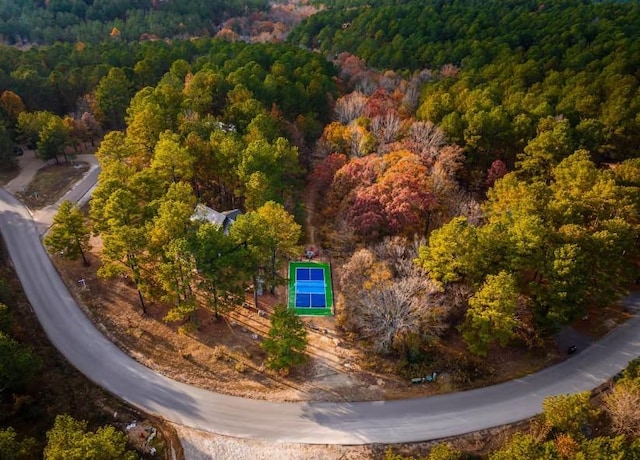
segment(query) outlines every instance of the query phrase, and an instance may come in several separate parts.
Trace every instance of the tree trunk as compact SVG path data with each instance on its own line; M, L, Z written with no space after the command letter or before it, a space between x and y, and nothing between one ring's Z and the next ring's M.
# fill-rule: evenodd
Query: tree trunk
M83 261L83 265L85 266L89 266L90 265L89 262L86 257L84 252L80 246L80 253Z
M196 197L199 199L201 198L201 193L198 179L197 178L194 173L194 179L193 177L192 183Z
M82 248L82 246L78 238L76 236L75 240L76 244L77 244L83 261L83 265L85 266L89 266L90 265L88 261Z
M258 279L257 275L254 275L254 288L253 292L254 296L254 305L257 310L258 308Z
M270 291L272 295L275 294L275 287L277 275L276 270L276 250L272 251L271 260L271 282Z
M213 291L214 303L214 311L215 319L218 320L219 318L218 304L218 300L217 289L214 289Z
M428 236L430 231L432 216L432 212L430 209L427 213L425 221L425 236Z
M138 293L139 299L143 314L147 315L146 307L142 293L140 289L140 283L141 281L139 273L139 268L137 264L135 256L130 253L127 256L128 265L132 272L134 282Z
M147 313L146 307L142 293L139 288L137 290L139 298L139 300L142 310L143 314L146 315Z

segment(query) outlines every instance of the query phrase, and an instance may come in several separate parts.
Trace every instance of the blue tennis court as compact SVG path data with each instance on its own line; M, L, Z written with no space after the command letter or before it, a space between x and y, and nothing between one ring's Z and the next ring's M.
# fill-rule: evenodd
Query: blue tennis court
M326 308L326 289L324 268L309 268L297 267L295 275L295 308Z
M332 314L333 296L331 284L330 264L318 262L291 261L289 265L289 278L288 301L289 308L294 309L298 315L328 316Z

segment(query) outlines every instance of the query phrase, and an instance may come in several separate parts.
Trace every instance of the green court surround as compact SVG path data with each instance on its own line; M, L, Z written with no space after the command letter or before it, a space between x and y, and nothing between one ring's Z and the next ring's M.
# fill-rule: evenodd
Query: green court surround
M288 307L296 312L296 314L303 316L333 316L333 295L330 265L328 263L307 261L291 261L289 264L289 270L288 277L289 281L288 288ZM325 298L325 308L306 307L296 308L296 281L295 277L297 268L324 268Z

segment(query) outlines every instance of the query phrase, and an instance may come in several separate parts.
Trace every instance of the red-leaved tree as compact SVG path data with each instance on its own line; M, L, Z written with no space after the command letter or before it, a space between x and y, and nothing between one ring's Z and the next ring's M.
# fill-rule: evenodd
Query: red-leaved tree
M353 203L350 207L349 218L351 224L355 232L369 239L374 240L387 233L387 219L385 207L377 184L373 184L368 187L358 188L355 193L355 197Z
M390 153L386 158L390 165L379 181L382 199L384 203L387 223L390 234L397 234L410 235L416 233L424 233L428 214L436 207L436 199L430 188L427 168L421 163L419 156L407 151Z
M373 241L387 235L411 235L425 232L429 216L436 205L435 195L431 191L428 170L418 155L405 150L394 152L380 157L371 155L350 161L336 172L325 202L324 217L334 219L346 219L352 230L364 240Z
M494 185L495 181L507 174L508 170L506 165L503 161L498 159L493 161L489 168L487 172L487 176L485 184L489 189Z
M395 112L398 106L398 103L391 94L384 89L378 88L368 99L366 104L363 110L363 114L365 117L372 118Z
M327 190L331 184L337 171L347 164L347 159L346 155L337 153L331 153L321 162L316 165L309 176L309 186L314 190Z

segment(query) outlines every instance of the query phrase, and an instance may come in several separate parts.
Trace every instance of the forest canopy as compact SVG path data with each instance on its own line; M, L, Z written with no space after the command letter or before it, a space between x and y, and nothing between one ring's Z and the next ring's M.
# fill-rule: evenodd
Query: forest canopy
M289 41L327 53L346 63L342 55L348 53L364 60L366 65L380 69L393 69L401 74L426 73L427 83L422 91L417 118L434 123L442 129L449 140L466 148L466 164L477 171L466 179L473 182L478 170L486 171L494 161L501 160L512 170L522 153L541 149L545 141L540 139L529 145L534 138L550 137L548 117L561 118L563 145L557 145L566 154L577 148L587 149L596 162L619 161L634 156L640 139L640 94L637 70L640 66L640 3L612 1L593 2L575 1L435 1L380 2L379 8L368 5L345 8L343 2L329 2L329 8L309 18L290 34Z
M145 295L157 290L192 303L186 287L171 286L171 271L192 248L166 238L172 206L178 206L186 223L195 198L217 209L238 209L258 215L268 202L281 205L295 214L306 175L315 207L320 243L349 257L358 246L384 244L385 238L415 239L414 253L405 260L419 259L416 276L430 279L429 294L436 299L441 289L461 288L479 316L488 302L504 304L503 316L527 312L527 324L554 329L581 314L586 305L602 305L621 295L623 284L588 282L584 264L627 280L631 250L618 267L597 265L588 258L603 240L610 251L597 260L616 259L637 235L637 163L625 160L636 157L640 133L640 96L635 53L636 3L514 2L429 2L429 24L447 23L433 38L420 33L417 2L381 2L345 8L339 2L314 16L291 35L291 42L313 22L333 13L346 15L335 35L335 42L357 30L358 18L376 14L380 34L404 22L402 14L386 23L393 11L405 11L417 43L439 47L443 60L424 60L419 67L375 72L358 55L341 51L332 64L321 55L290 44L251 44L208 39L62 44L21 51L8 46L0 47L0 110L7 139L34 146L42 159L56 159L65 147L99 139L101 129L108 132L97 151L104 169L91 211L108 248L105 276L123 270L122 243L137 244L128 254L138 254L124 264ZM242 273L266 278L271 288L278 282L274 266L258 259ZM145 280L143 267L151 261L164 267L166 279ZM467 337L482 339L477 322L467 314ZM218 241L221 246L248 245L250 238L243 236L234 241ZM381 35L379 50L396 49L398 44ZM580 26L567 32L556 17ZM571 183L573 173L585 173L585 183ZM618 164L618 174L606 169L606 161ZM523 212L501 208L503 199ZM513 287L505 293L494 292L499 284ZM462 312L452 312L452 323L461 322ZM464 50L464 59L455 58L454 48ZM468 247L463 255L451 253L457 248ZM544 24L551 39L537 30ZM157 232L143 233L152 225Z
M415 352L455 329L477 355L518 340L530 347L593 307L602 307L621 297L632 278L639 220L637 147L640 143L640 101L637 2L426 2L331 3L292 33L290 43L249 44L212 39L130 42L111 38L100 43L60 43L21 51L8 45L0 46L0 139L9 155L2 163L12 167L11 142L34 148L42 160L55 160L89 142L101 141L97 154L103 170L90 208L94 231L103 237L103 277L127 274L137 286L143 310L145 297L175 304L168 321L195 319L195 287L214 291L213 312L224 311L226 297L261 279L272 292L281 282L280 263L298 253L300 234L282 229L272 236L273 216L295 230L302 220L302 189L313 204L317 244L344 257L343 292L354 282L359 296L337 295L338 319L344 327L380 344L379 353ZM244 211L229 236L190 221L196 201L216 209ZM381 308L361 315L357 297ZM318 47L335 60L305 49L299 45ZM401 52L402 66L387 54ZM362 45L375 46L379 52L369 55ZM199 273L194 280L178 273ZM396 331L384 321L395 318ZM209 254L225 254L211 262ZM377 72L371 65L390 69Z
M406 69L437 68L450 63L463 68L479 68L509 54L514 54L525 62L529 60L542 61L547 69L582 68L586 62L607 57L615 51L630 59L638 59L638 44L636 39L640 31L640 8L637 2L606 1L594 2L578 0L508 0L504 1L460 0L446 1L440 0L376 1L358 2L334 0L320 2L328 8L306 19L289 37L289 42L331 53L349 52L363 58L369 65L381 69Z
M116 38L126 41L136 41L145 37L157 37L164 38L215 35L220 24L227 18L245 13L250 10L264 10L269 6L266 0L128 0L30 0L26 1L14 0L3 0L0 4L0 39L4 42L11 44L36 43L41 44L51 44L58 41L71 42L79 41L97 43L110 38Z
M102 96L113 99L117 93L123 97L116 107L111 106L117 113L104 110L106 106L98 107L106 118L106 128L117 127L123 122L124 111L134 93L146 86L154 86L171 70L172 77L184 80L187 74L196 74L204 68L218 80L217 108L221 108L226 92L239 85L244 87L269 108L275 103L286 115L294 118L300 114L313 114L313 119L327 120L330 114L329 99L325 96L336 91L332 78L336 73L334 66L319 55L296 47L280 44L261 44L231 43L217 39L184 40L167 43L162 41L134 43L127 43L110 41L95 45L79 43L73 45L58 43L53 46L21 51L7 45L0 45L0 94L8 90L18 96L24 109L30 111L47 110L61 115L93 110L92 104L100 106ZM0 118L11 127L17 117L5 103L5 110L0 109ZM196 78L190 93L205 90L205 83Z
M253 290L256 307L259 284L272 293L283 284L286 261L301 256L305 231L336 266L336 325L371 354L391 356L405 377L436 367L450 374L455 384L481 379L483 358L506 346L530 352L545 347L555 332L591 312L604 311L625 294L637 275L640 226L640 40L639 1L515 0L328 0L316 3L325 6L291 33L288 43L252 44L209 38L229 16L243 13L245 24L253 21L252 12L268 8L267 1L58 0L36 1L0 0L0 143L0 166L16 168L13 147L32 149L41 160L57 162L85 149L94 149L102 167L89 212L90 229L101 241L100 278L126 277L136 289L143 313L151 301L167 304L166 321L197 329L199 307L219 316L247 302L246 291ZM90 235L84 216L69 204L56 217L64 235L53 235L47 246L71 259L82 258ZM193 211L205 206L234 215L232 227L201 220ZM34 369L30 355L1 332L8 358ZM469 352L456 356L440 345L463 340ZM238 39L235 29L225 38Z

